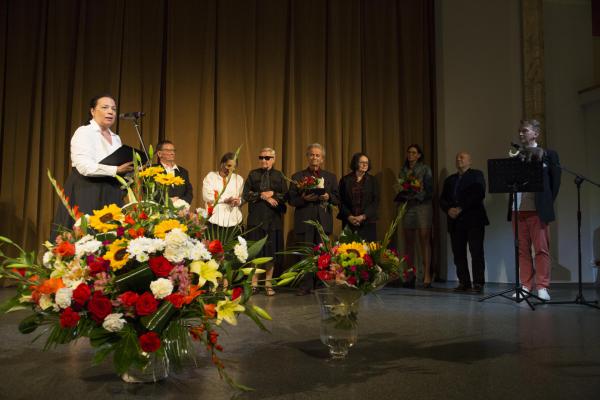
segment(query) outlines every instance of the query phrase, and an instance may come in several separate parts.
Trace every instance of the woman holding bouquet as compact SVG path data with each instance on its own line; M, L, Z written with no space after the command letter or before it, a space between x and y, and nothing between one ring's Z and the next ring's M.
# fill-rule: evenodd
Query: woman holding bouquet
M362 153L357 153L353 155L350 164L350 168L352 172L342 177L339 183L340 203L341 201L339 212L337 216L342 222L343 228L349 227L363 239L366 241L376 241L376 223L379 200L378 186L375 177L369 174L370 166L370 161L366 154Z
M422 269L417 268L419 277L422 273L423 284L425 288L431 287L432 277L430 271L431 258L432 206L433 181L431 168L423 162L424 156L420 147L414 143L407 147L406 159L398 178L398 192L395 201L401 204L406 203L406 212L403 219L404 248L411 262L415 262L415 247L418 236L420 242L421 258L423 265Z

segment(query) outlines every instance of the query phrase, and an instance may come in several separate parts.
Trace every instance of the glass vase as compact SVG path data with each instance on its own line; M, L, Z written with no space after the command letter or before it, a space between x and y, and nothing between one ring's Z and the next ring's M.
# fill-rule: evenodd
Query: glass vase
M329 352L331 359L336 360L344 359L347 355L350 348L355 345L358 339L358 312L360 300L362 294L359 290L345 287L330 287L326 288L315 290L320 306L320 314L321 318L320 329L320 339L329 348Z
M167 378L169 374L169 361L166 356L155 353L150 353L148 356L148 361L144 367L138 368L131 366L125 373L121 375L122 380L128 383L153 383Z

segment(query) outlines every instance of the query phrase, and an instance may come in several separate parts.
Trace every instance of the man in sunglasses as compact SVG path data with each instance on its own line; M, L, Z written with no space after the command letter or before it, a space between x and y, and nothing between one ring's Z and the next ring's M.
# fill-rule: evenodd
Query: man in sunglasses
M251 170L245 182L242 197L244 201L248 203L249 212L247 220L248 233L247 239L253 241L259 240L266 236L268 237L265 245L256 257L274 257L274 262L266 265L265 294L270 297L275 294L271 282L274 271L280 274L281 262L281 257L275 254L283 250L283 216L286 211L286 203L288 191L288 186L283 173L273 168L276 154L272 148L263 148L259 153L258 160L259 168ZM252 281L253 293L258 292L258 278L255 274Z

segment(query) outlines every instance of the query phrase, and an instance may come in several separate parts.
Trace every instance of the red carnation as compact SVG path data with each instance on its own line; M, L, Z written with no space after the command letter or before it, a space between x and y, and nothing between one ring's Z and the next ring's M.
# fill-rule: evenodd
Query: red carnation
M128 307L135 306L139 298L138 294L132 291L127 291L122 294L118 297L122 304Z
M76 326L80 318L80 317L78 313L73 311L72 307L67 307L60 315L60 324L62 328L72 328Z
M161 344L160 338L158 334L154 332L149 332L140 336L139 339L140 346L142 350L149 353L157 351L160 348Z
M367 271L363 270L361 271L360 272L360 276L362 280L367 281L369 278L369 273Z
M223 253L223 247L220 241L215 239L216 240L211 241L208 246L208 250L213 254L216 254Z
M165 300L170 302L174 307L180 309L183 305L185 300L185 296L179 293L172 293L164 298Z
M136 303L136 310L138 315L142 316L149 315L153 313L157 310L158 302L150 292L146 292L139 297Z
M175 267L163 256L159 256L150 258L149 263L150 268L157 277L168 277L170 272Z
M372 258L369 254L365 254L363 257L365 263L369 268L373 267L374 263L374 262Z
M347 279L347 283L350 285L356 286L357 282L357 281L356 277L352 276Z
M89 311L93 318L97 323L101 323L105 318L108 315L112 312L112 304L109 298L99 293L101 292L95 292L91 299L89 301L87 306Z
M238 287L240 286L233 288L231 298L232 301L240 297L243 292L243 291L242 287Z
M91 291L88 285L84 283L80 283L77 287L73 292L72 296L73 302L74 300L76 304L78 304L82 306L87 302L91 295Z
M75 254L75 245L65 240L63 240L53 250L54 253L62 257L62 258L72 256Z
M328 268L330 264L331 260L331 255L326 253L327 254L322 254L318 259L318 268L321 270Z
M147 215L143 210L141 213L140 211L139 218L139 219L144 220L145 220L149 217Z

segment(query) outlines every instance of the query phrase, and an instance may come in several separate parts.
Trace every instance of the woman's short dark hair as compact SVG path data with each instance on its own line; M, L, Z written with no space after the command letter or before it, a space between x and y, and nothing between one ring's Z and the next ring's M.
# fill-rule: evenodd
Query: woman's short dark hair
M367 158L369 162L367 172L371 170L371 166L369 157L364 153L360 152L353 154L351 161L350 162L350 169L354 172L358 171L359 166L359 162L360 158L364 156L365 157Z
M222 157L220 163L222 165L227 163L227 161L232 160L234 160L236 163L236 167L237 165L237 161L235 153L231 152L226 152Z
M409 144L411 145L407 146L406 151L407 152L412 148L416 149L419 154L420 154L420 158L417 161L422 163L424 160L424 156L423 152L421 148L418 144ZM405 159L404 166L408 166L408 160L406 160Z
M91 98L89 102L88 113L88 118L85 122L84 120L84 125L88 125L93 117L90 110L93 109L97 106L98 100L102 98L111 98L116 104L116 99L111 94L107 93L103 93L101 94L95 95L95 96Z

